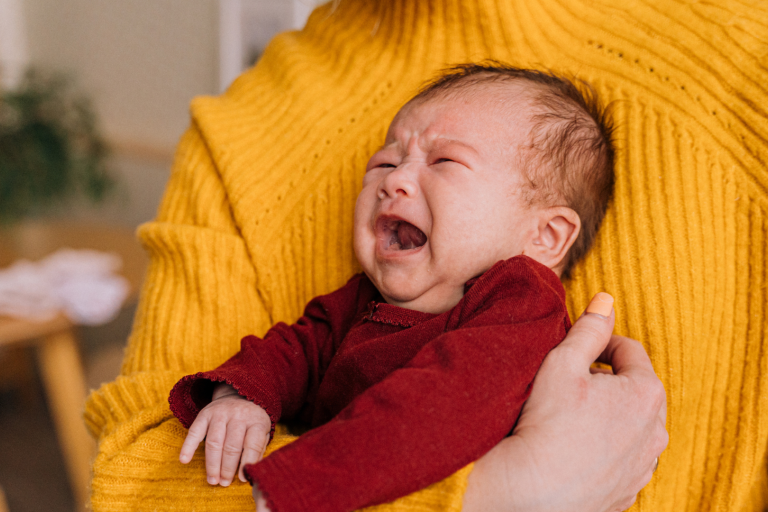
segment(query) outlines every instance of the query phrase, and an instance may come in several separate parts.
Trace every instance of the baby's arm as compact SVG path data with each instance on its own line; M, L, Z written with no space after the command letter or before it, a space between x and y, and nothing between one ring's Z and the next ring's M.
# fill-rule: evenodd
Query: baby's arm
M180 452L180 461L185 464L190 462L200 442L205 438L206 442L205 449L207 481L212 485L220 484L225 487L232 483L236 470L241 481L246 481L243 471L244 465L259 462L270 439L271 419L264 409L240 396L235 389L227 384L218 384L214 390L211 402L201 410L192 424Z
M412 363L398 370L357 397L330 422L309 432L256 464L246 466L245 471L251 481L257 483L273 512L339 512L387 502L425 487L444 478L482 456L509 433L527 395L527 389L549 348L537 347L529 352L519 345L520 353L498 350L508 337L516 335L513 329L479 329L447 333L421 351ZM529 326L548 339L555 333L552 327L541 322ZM478 364L475 368L462 364L469 360Z
M281 418L290 418L298 414L311 412L306 396L313 396L338 344L361 307L371 300L376 289L357 275L336 292L312 300L306 308L304 316L291 326L279 322L262 339L249 335L242 340L240 351L216 369L184 377L174 387L169 397L171 410L181 423L190 430L181 450L180 459L183 464L190 461L199 443L206 437L206 469L209 483L227 485L231 482L240 461L239 477L244 480L242 465L260 460L274 424ZM266 425L265 431L255 425Z
M457 328L441 334L425 345L411 361L359 395L330 422L307 433L295 442L283 447L256 464L246 466L245 473L261 490L272 512L341 512L390 501L440 480L482 456L509 433L530 390L530 385L544 357L565 335L568 324L564 301L547 283L541 283L524 267L511 283L503 282L486 295L473 295L470 305L457 312L465 317Z

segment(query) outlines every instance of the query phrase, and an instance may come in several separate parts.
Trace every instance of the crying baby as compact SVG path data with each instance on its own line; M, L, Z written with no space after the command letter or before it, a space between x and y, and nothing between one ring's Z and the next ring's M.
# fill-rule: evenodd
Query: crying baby
M354 250L363 272L332 293L312 299L296 324L275 324L263 338L245 336L240 351L218 368L182 378L168 398L175 416L190 429L179 456L187 464L204 438L207 482L228 487L236 475L251 482L258 511L349 511L392 500L437 482L485 454L511 431L530 391L533 379L546 354L564 338L570 326L561 279L589 249L603 217L613 188L611 125L590 87L549 73L491 63L462 65L441 75L401 108L392 122L382 147L370 158L354 212ZM295 442L262 457L279 420L302 421L312 428Z

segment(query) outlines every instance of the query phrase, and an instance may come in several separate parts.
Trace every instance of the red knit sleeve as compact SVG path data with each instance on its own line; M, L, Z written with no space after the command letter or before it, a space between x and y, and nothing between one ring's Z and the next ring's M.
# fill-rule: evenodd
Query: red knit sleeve
M357 314L371 299L375 288L361 275L356 275L342 288L330 294L313 299L307 306L302 317L293 325L279 323L272 327L262 339L255 336L247 336L241 340L241 350L216 369L186 376L175 385L169 396L170 409L185 427L189 428L201 409L210 402L215 383L224 382L235 388L240 395L264 408L271 418L273 431L276 422L281 419L290 419L304 409L310 408L322 376L332 357Z
M490 289L473 291L454 313L460 323L456 329L442 334L428 343L409 363L356 398L334 419L245 470L250 479L257 482L273 512L329 512L348 511L393 500L441 480L487 452L510 432L530 391L530 385L546 354L563 339L570 326L561 285L556 276L541 275L536 266L525 263L512 274L475 284Z

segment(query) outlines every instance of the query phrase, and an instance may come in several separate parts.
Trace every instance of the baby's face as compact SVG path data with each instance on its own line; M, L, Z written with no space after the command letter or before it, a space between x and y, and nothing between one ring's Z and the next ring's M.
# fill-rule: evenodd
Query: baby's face
M354 242L356 255L363 269L388 303L425 312L439 313L450 309L462 298L465 282L487 270L496 262L521 254L537 227L537 221L519 193L523 180L516 157L519 145L526 142L530 127L528 102L521 99L510 105L509 100L502 104L497 90L484 87L456 97L440 97L407 105L397 115L390 126L384 146L371 157L356 204Z

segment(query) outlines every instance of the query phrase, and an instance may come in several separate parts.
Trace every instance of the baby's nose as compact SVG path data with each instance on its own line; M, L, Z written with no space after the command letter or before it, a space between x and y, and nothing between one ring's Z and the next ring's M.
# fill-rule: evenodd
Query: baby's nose
M387 174L381 182L379 187L378 194L379 199L383 199L387 197L394 199L400 196L411 198L415 198L419 192L419 187L412 172L404 166L400 166Z

